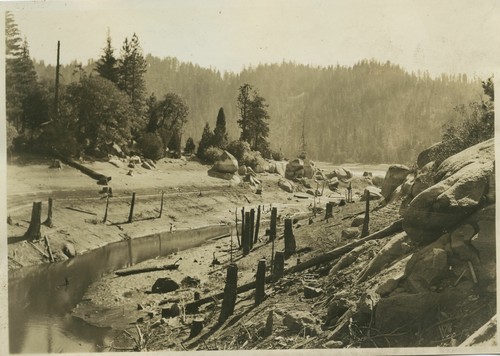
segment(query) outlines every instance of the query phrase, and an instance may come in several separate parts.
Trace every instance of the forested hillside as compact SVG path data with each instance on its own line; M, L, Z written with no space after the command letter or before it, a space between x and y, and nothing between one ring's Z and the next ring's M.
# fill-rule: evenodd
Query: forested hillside
M238 138L236 99L239 87L245 83L253 85L266 100L268 104L271 148L280 150L288 157L295 156L301 149L303 132L308 154L313 159L336 162L348 161L369 163L386 162L407 162L421 150L440 139L443 125L458 115L454 107L478 99L482 92L479 80L471 81L462 75L433 78L426 74L407 73L397 65L364 60L351 67L331 66L326 68L301 65L293 63L268 64L246 69L239 73L225 73L169 58L161 59L147 54L146 91L161 97L170 92L176 93L185 100L190 112L185 128L184 140L191 136L198 143L206 121L213 127L219 108L224 107L230 138ZM81 69L74 63L61 69L63 83L79 80ZM56 69L35 62L35 68L40 78L50 79ZM93 63L83 68L86 73L92 72Z

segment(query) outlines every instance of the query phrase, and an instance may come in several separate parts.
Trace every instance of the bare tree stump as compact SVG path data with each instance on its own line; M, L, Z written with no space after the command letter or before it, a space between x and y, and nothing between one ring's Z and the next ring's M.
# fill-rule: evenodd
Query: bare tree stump
M132 195L131 206L130 211L128 219L128 223L131 223L133 219L134 208L135 206L135 200L136 194L134 191Z
M236 300L237 296L237 275L238 269L237 265L233 263L228 266L227 270L227 274L223 300L218 322L221 324L226 321L229 316L233 314Z
M261 207L259 204L257 211L257 216L255 226L254 243L257 243L258 239L259 230L260 226L261 211Z
M264 299L265 297L265 279L266 261L265 259L261 259L258 263L256 277L256 282L255 301L255 305L260 305Z
M272 335L273 331L273 314L274 314L273 310L270 310L267 317L264 332L264 336L268 336Z
M34 240L39 240L41 237L41 230L40 232L41 224L41 215L42 203L40 202L34 202L33 204L31 220L30 219L30 224L26 233L25 232L25 237L33 241Z
M249 231L249 235L250 249L253 249L254 242L253 238L254 230L255 212L254 208L253 210L252 208L250 211L250 216L249 227L250 227Z
M164 192L162 191L161 197L161 201L160 210L158 218L161 218L162 216L164 201Z
M204 326L204 319L202 318L195 318L192 322L190 328L190 333L189 338L192 338L200 334Z
M109 200L109 193L106 197L106 204L104 216L103 221L103 223L106 223L108 214Z
M284 273L284 263L285 259L284 252L282 251L276 251L274 260L273 275L273 280L276 281L283 277Z
M370 200L370 193L367 189L365 193L366 197L365 214L365 216L362 230L361 237L364 237L369 235L369 218L370 208L369 204Z
M238 244L238 248L241 248L241 244L239 232L238 227L238 209L236 209L235 212L235 225L237 240Z
M333 218L333 204L332 202L328 202L326 205L326 210L325 217L324 219L326 220L330 218Z
M271 211L270 231L270 240L273 241L274 241L276 237L277 215L277 208L275 207L273 207Z
M52 215L53 209L53 202L52 198L49 198L48 203L48 214L47 219L42 224L51 228L53 227Z
M239 247L242 248L244 243L243 240L244 240L245 230L245 209L244 206L241 210L241 228L242 242L242 246Z
M286 218L284 223L285 227L284 231L285 253L285 258L289 257L290 256L295 253L296 247L296 243L295 238L293 232L293 223L292 219L288 218Z
M243 250L243 255L245 256L249 254L250 250L250 212L246 212L245 215L245 225L244 223L245 228L243 234L242 240Z

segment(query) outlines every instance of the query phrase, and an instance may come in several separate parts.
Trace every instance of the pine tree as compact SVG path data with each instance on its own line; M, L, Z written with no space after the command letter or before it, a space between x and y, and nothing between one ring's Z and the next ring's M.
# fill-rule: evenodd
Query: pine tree
M126 93L129 97L132 105L138 114L142 113L145 91L145 84L144 75L147 70L147 65L142 52L137 35L134 33L130 41L126 38L122 47L118 70L119 75L118 84L119 88Z
M228 134L226 128L226 120L223 108L221 107L219 110L217 117L216 124L213 135L213 140L212 144L214 147L218 147L222 149L225 149L228 143Z
M106 47L103 50L104 52L96 64L96 70L100 76L111 81L112 83L118 84L118 68L117 66L118 62L114 55L114 50L111 44L111 38L109 32L109 28L108 30L106 43Z
M210 126L208 122L206 122L201 139L198 145L197 156L198 158L203 159L204 159L204 155L205 151L208 147L210 147L211 143L213 140L213 134L211 130L210 131Z
M194 143L194 141L192 137L189 137L186 142L184 150L185 155L186 154L190 154L194 153L196 147Z
M22 133L25 128L30 125L23 121L23 105L26 106L26 98L33 92L38 90L37 77L32 60L30 57L29 49L27 40L22 41L17 25L11 12L7 11L5 14L6 68L6 108L7 120L11 122L19 133Z
M239 94L237 100L237 105L240 111L240 118L237 122L242 130L240 137L240 140L248 142L254 151L261 151L261 154L268 155L269 151L269 143L266 141L269 134L269 125L267 121L269 119L269 115L267 111L267 105L264 98L259 95L249 84L245 84L239 88Z

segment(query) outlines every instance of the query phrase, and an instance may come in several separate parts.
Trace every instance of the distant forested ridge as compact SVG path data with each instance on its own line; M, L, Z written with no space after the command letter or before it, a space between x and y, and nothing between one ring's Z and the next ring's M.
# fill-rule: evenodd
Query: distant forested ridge
M217 70L179 61L175 58L161 58L146 55L147 71L144 76L147 95L153 93L159 98L169 93L175 93L184 99L189 109L183 140L193 136L195 143L199 143L206 121L214 126L219 108L224 108L230 139L237 139L239 135L237 102L238 88L246 82L256 87L269 105L269 141L273 150L280 151L288 158L296 157L302 147L304 134L307 154L312 159L339 163L346 162L378 163L409 162L424 148L440 140L443 126L456 117L455 107L479 99L482 94L480 79L470 80L464 75L444 75L433 79L426 73L409 73L397 65L388 62L382 63L372 60L363 60L351 67L339 66L317 67L285 62L278 64L265 64L245 69L238 73L222 73ZM79 80L80 70L90 74L95 66L92 62L82 68L75 63L61 67L61 84ZM40 80L53 80L55 68L35 61L34 66Z

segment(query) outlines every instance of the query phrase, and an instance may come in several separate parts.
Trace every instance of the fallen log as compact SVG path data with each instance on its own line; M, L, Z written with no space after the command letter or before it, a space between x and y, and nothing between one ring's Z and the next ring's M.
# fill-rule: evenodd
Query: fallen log
M297 265L292 267L285 271L285 275L293 273L302 271L309 268L328 262L352 250L356 247L361 245L365 242L370 240L379 239L390 235L399 232L403 231L402 224L402 218L393 223L389 226L372 234L348 244L339 247L324 254L315 257L309 260Z
M111 180L111 177L106 176L95 171L78 163L74 161L70 158L64 156L57 151L55 149L52 154L61 160L61 161L70 166L79 170L83 173L96 180L102 184L105 185Z
M177 261L173 264L166 265L160 266L150 267L140 268L130 269L115 271L116 276L125 276L150 272L157 271L172 270L176 270L180 267L178 266Z
M402 231L402 218L387 227L361 239L337 248L322 255L317 256L309 260L292 267L284 271L284 275L287 275L305 270L312 267L328 262L352 250L356 247L361 245L367 241L383 238L395 233ZM185 307L187 313L196 313L198 307L215 300L223 298L225 292L221 292L186 304ZM255 288L256 286L256 281L237 287L237 294L240 294ZM265 277L265 283L273 282L274 277L272 274Z

